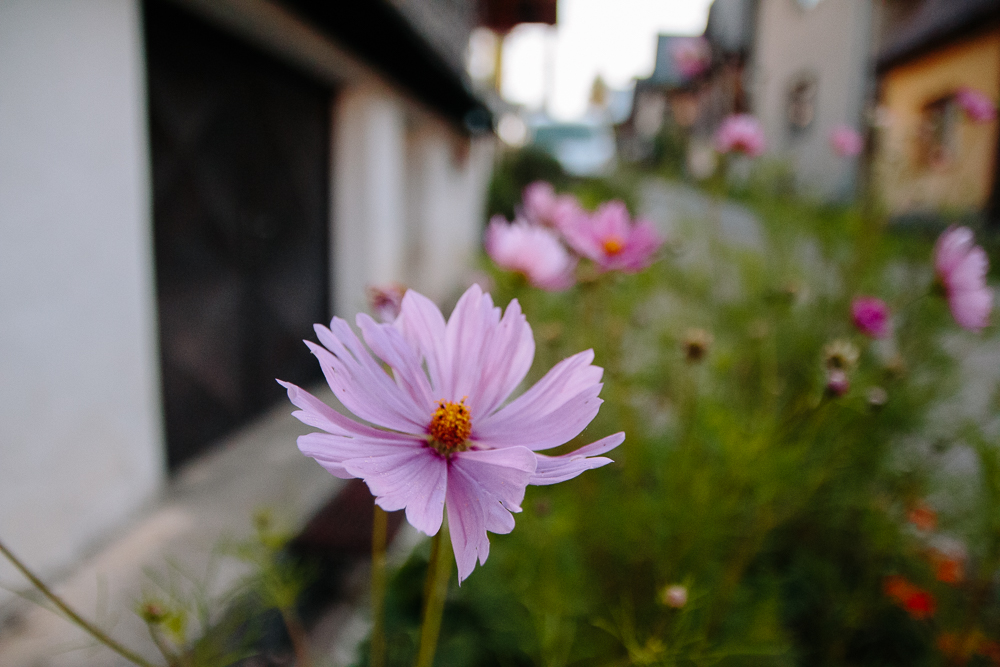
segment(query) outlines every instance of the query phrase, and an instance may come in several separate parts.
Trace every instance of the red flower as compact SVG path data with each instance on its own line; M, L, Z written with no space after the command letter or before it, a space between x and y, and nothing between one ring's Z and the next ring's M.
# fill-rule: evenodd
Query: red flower
M909 522L922 531L928 532L933 530L936 526L936 512L930 507L924 503L921 503L909 510L907 517Z
M883 591L908 613L914 619L921 620L933 616L936 610L936 600L932 594L916 586L903 577L895 575L887 577L883 582Z
M923 590L917 589L910 594L902 603L903 608L915 619L920 620L933 616L936 610L936 600L932 594Z
M961 582L964 578L964 569L962 561L957 559L943 558L935 561L935 575L938 580L950 584L956 584Z

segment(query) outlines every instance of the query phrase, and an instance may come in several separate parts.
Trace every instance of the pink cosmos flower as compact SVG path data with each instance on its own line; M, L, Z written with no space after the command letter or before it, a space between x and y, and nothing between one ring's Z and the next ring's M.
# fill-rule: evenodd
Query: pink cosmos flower
M715 149L722 154L733 152L743 153L750 157L757 157L765 152L766 144L763 129L760 123L754 116L747 114L736 114L726 117L715 134Z
M838 125L831 131L830 138L830 144L832 149L838 156L845 157L853 157L859 155L862 151L864 147L864 140L861 134L853 128L846 125Z
M689 38L675 38L671 45L671 54L678 71L684 78L689 79L696 77L706 71L711 63L711 48L707 40L703 37L691 37Z
M846 372L841 369L833 369L828 371L827 376L826 391L830 396L837 397L842 396L848 392L850 388L850 381Z
M878 339L885 338L889 333L889 309L884 301L875 297L862 296L854 299L851 306L852 317L855 325L861 332L870 337Z
M593 260L602 271L616 270L628 273L638 272L650 265L663 240L649 220L640 220L633 224L624 202L615 200L602 204L594 214L579 217L564 232L565 238L572 248L582 256Z
M624 433L614 434L562 456L546 456L536 452L560 446L577 436L599 412L602 369L592 365L593 352L588 350L561 361L530 389L512 401L506 400L527 374L534 355L533 335L517 301L511 301L504 314L476 284L464 293L447 322L432 301L410 289L403 298L400 317L392 324L379 324L363 313L356 317L365 344L342 318L334 318L329 329L318 324L315 328L321 346L307 341L336 397L357 419L342 415L296 385L279 381L298 410L292 414L305 424L323 430L298 437L299 448L337 478L362 478L385 511L405 510L408 522L426 535L437 534L447 513L460 582L469 576L478 560L483 565L490 551L487 532L508 533L515 527L512 512L520 512L527 485L555 484L611 462L604 454L624 441Z
M974 244L972 231L968 228L951 226L940 236L935 245L933 259L937 279L944 288L952 316L961 327L977 332L987 325L993 302L992 292L986 285L986 275L988 268L988 259L984 250Z
M997 115L997 109L993 100L982 92L969 87L962 87L957 90L955 94L955 99L959 106L970 120L977 123L983 123L991 121L995 119Z
M531 223L560 230L564 229L575 217L584 213L576 198L567 194L558 195L550 183L543 181L536 181L525 187L522 196L524 217Z
M485 234L485 250L492 260L503 269L519 272L525 276L531 285L549 291L562 291L574 285L574 271L577 261L562 244L554 232L548 228L532 225L521 219L509 224L502 216L493 216Z
M407 288L399 283L390 283L382 286L372 285L366 286L366 293L370 309L377 316L379 320L386 323L394 321L400 312L401 302Z

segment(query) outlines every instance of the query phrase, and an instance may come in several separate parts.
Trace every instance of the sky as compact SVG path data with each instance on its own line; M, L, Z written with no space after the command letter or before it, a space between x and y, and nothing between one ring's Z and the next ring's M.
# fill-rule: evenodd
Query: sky
M598 74L613 88L626 88L634 77L649 76L654 66L657 33L702 34L711 0L558 0L558 26L527 24L519 26L508 35L504 45L502 94L510 101L536 107L543 106L547 70L553 81L550 111L553 116L566 120L579 118L586 109L594 77Z

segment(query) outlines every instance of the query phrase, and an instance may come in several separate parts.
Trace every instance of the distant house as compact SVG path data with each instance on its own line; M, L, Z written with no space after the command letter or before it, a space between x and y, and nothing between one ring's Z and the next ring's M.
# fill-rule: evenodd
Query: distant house
M680 75L672 58L677 36L662 35L658 45L656 69L651 77L637 82L632 122L636 148L626 144L639 158L650 148L640 140L661 127L648 119L664 119L685 128L689 139L689 167L693 156L708 149L713 132L728 113L751 113L759 118L766 134L768 156L788 161L804 190L830 200L853 196L860 159L839 157L830 148L830 133L841 124L863 130L866 108L874 87L872 71L874 59L872 28L875 14L870 0L715 0L711 7L704 36L712 48L712 68L703 75L692 79Z
M877 62L882 129L878 155L878 168L884 196L892 214L906 217L946 214L975 215L985 212L992 220L1000 217L997 163L999 126L995 118L976 121L961 109L961 91L973 89L995 103L1000 96L1000 4L994 0L929 0L903 2L886 0L883 44Z
M763 125L771 155L788 160L802 188L825 198L838 199L853 196L860 158L839 157L830 148L830 133L841 124L863 132L866 107L873 89L872 68L874 57L873 27L874 15L871 0L758 0L756 10L756 30L748 72L751 107Z
M644 161L653 157L655 139L665 127L677 123L679 118L681 124L689 127L697 111L695 77L690 76L679 67L675 54L678 46L692 39L686 36L659 34L657 40L654 70L650 76L635 81L631 111L629 117L617 127L618 150L626 161Z
M317 0L11 0L0 3L0 372L4 380L0 403L0 536L46 576L65 571L166 488L170 475L225 435L284 397L275 376L302 383L320 378L301 341L334 313L350 318L363 307L366 284L401 281L443 301L459 289L476 254L493 146L490 111L470 92L463 78L463 54L478 13L476 3L407 0L350 2ZM0 565L0 580L12 581L11 570Z

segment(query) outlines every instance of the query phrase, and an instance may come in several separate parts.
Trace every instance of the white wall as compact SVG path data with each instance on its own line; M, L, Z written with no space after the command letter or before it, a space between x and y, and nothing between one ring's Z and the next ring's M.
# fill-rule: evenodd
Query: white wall
M0 8L0 379L0 539L42 573L53 574L68 566L112 528L118 526L161 487L163 472L154 309L144 72L138 0L2 0ZM0 563L0 584L22 586L10 568Z
M753 109L763 123L771 153L789 158L802 184L827 197L842 197L851 194L856 175L857 159L839 157L832 153L828 141L831 128L842 123L861 130L863 108L870 81L872 0L823 0L812 9L804 9L794 0L762 0L757 14L758 29L752 68ZM805 72L814 74L818 82L817 113L812 125L803 135L793 139L787 129L786 108L789 89L794 78Z
M388 89L374 85L349 86L339 93L334 106L332 216L332 239L334 312L352 322L355 312L366 310L365 285L401 282L444 304L468 279L480 245L486 187L492 165L493 139L469 140L442 121Z
M354 313L365 309L365 285L403 281L405 242L405 120L403 102L382 87L354 86L339 92L333 107L332 193L332 243L334 312L352 322Z
M460 288L466 285L480 248L487 184L491 171L494 144L491 138L470 139L457 135L438 119L424 117L412 121L407 138L408 181L407 186L408 241L406 272L408 284L439 302L445 302Z

